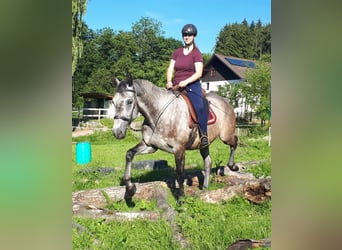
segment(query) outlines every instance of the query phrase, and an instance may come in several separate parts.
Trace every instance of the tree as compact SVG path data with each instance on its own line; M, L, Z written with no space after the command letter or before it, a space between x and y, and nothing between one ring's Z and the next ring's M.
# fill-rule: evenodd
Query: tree
M254 115L261 120L262 125L266 120L270 120L271 104L271 68L269 63L263 62L258 62L255 68L246 70L246 81L237 84L227 85L219 87L218 93L219 95L227 98L233 107L233 108L237 108L242 101L244 103L245 107L250 106L254 111ZM252 113L245 113L245 117L250 119L249 115L252 116Z
M174 49L181 46L181 42L171 38L167 39L163 37L164 31L162 31L162 24L158 21L154 19L146 17L142 17L140 20L132 25L132 33L138 48L136 52L137 57L130 69L134 78L142 78L150 81L159 86L165 86L166 72L171 55Z
M83 25L82 18L83 16L86 11L87 4L87 0L72 0L72 75L74 74L78 60L81 57L83 48L81 37L82 23Z
M172 53L174 49L182 46L182 42L171 38L166 38L162 36L161 24L153 19L147 18L143 18L132 26L132 32L128 32L120 31L116 32L109 28L100 29L95 32L88 28L85 23L82 27L80 37L84 46L83 56L79 60L76 70L73 76L73 106L81 106L82 100L81 94L85 92L99 92L112 93L112 87L109 80L113 74L120 80L125 79L127 71L131 72L135 79L140 78L148 80L159 86L165 86L166 74L167 67Z
M260 118L263 125L266 120L270 120L271 110L271 67L269 63L260 62L255 69L247 70L246 75L247 84L246 87L245 95L248 95L248 100L251 105L255 108L255 115Z
M115 62L115 54L112 52L116 50L115 46L116 44L114 40L114 39L116 35L114 31L110 28L104 28L97 31L97 34L95 42L96 42L97 50L102 58L103 66L109 70Z
M248 21L244 20L241 24L236 23L230 24L226 24L220 32L216 40L215 53L243 58L250 59L255 59L260 60L264 54L271 54L271 46L270 25L263 26L260 20L255 24L253 21L249 26Z
M236 84L220 86L218 88L218 95L222 96L227 98L229 102L233 107L233 108L237 108L239 105L239 101L243 98L241 89L242 85L242 83L238 84Z
M85 89L88 83L88 79L92 73L98 68L103 66L103 60L98 50L98 46L96 42L97 36L92 30L88 28L85 23L82 27L81 37L83 45L83 55L78 61L76 69L72 77L72 103L74 107L81 107L83 104L83 98L81 95L81 93L85 92Z
M158 39L164 32L161 30L162 26L161 22L151 18L147 17L142 17L140 20L132 25L132 32L136 42L139 46L137 53L139 61L143 63L149 60L153 60L159 56L158 51L158 47L159 43Z
M84 89L84 92L91 92L100 93L113 94L114 92L111 76L112 76L112 72L106 68L97 68L90 76L88 79L88 82Z

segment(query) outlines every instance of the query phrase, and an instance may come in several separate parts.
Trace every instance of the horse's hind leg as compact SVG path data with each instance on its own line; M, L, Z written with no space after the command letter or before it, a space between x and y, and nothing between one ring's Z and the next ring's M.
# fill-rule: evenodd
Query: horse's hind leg
M235 151L237 147L238 141L238 137L236 136L234 136L234 142L232 144L228 144L230 145L230 154L228 164L229 169L233 171L235 171L239 170L238 166L235 165L234 161L234 157Z
M125 200L130 199L133 197L136 191L136 186L131 181L131 171L132 163L133 159L136 154L147 154L155 152L156 150L155 148L147 146L142 140L141 142L134 147L130 149L126 152L126 161L125 172L123 178L126 187Z
M179 187L178 188L178 192L176 193L176 197L178 200L178 202L181 202L181 198L184 197L184 181L185 173L184 175L185 156L185 151L183 150L179 151L174 154L175 158L176 168L176 179Z

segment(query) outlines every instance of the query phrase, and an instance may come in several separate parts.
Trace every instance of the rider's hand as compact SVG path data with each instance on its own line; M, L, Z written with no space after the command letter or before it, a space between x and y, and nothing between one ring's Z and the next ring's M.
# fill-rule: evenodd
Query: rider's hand
M184 80L185 81L180 81L179 83L179 87L183 88L187 86L187 82Z
M173 86L172 82L167 82L166 87L168 88L166 89L171 89Z

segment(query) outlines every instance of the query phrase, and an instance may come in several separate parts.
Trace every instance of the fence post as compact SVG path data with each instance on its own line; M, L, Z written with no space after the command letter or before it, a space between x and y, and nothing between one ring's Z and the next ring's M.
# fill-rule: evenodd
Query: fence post
M80 113L81 111L79 105L78 108L78 116L77 127L80 127Z
M271 146L271 127L269 127L268 136L268 146Z

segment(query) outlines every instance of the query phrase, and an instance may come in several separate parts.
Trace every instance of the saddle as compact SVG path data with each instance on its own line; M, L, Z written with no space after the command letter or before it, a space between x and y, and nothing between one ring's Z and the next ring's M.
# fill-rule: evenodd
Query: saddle
M184 90L180 92L180 94L185 101L188 107L190 115L189 126L190 128L194 128L198 123L198 119L196 113L192 104L190 100L187 95L186 91ZM216 122L216 115L212 109L210 105L209 106L208 104L209 110L209 115L207 125L208 125L212 124ZM202 89L202 95L204 99L206 94L205 90ZM208 103L209 104L209 102L206 98L206 100Z

